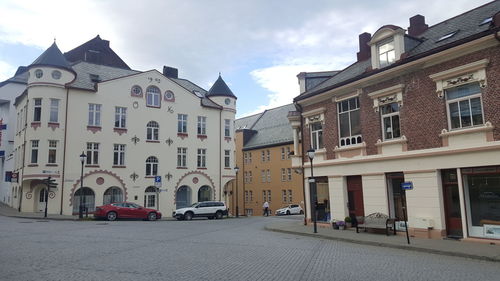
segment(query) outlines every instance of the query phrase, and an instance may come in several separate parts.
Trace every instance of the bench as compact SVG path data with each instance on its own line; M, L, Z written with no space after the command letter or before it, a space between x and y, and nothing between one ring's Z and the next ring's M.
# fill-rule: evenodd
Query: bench
M359 233L359 228L363 228L366 233L368 228L373 229L385 229L387 235L389 235L390 228L396 236L395 219L389 217L389 216L382 213L373 213L366 216L357 216L356 219L357 219L356 232Z

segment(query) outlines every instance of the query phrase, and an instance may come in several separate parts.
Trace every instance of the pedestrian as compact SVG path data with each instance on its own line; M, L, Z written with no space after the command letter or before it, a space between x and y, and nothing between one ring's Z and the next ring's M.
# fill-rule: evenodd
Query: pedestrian
M264 213L263 215L266 216L268 216L269 208L269 204L266 200L266 203L265 201L263 205Z

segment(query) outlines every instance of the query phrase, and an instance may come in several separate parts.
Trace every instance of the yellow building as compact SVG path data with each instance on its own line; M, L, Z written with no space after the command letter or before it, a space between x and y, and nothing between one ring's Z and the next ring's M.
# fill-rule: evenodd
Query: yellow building
M278 209L290 204L299 204L304 210L303 172L299 169L292 169L290 156L293 152L293 131L287 117L288 112L296 110L293 104L283 106L268 110L258 114L238 119L235 122L236 151L235 155L236 165L239 169L237 176L238 183L232 186L232 190L226 190L226 198L232 214L236 214L236 209L240 210L238 215L263 215L263 205L267 200L272 214Z

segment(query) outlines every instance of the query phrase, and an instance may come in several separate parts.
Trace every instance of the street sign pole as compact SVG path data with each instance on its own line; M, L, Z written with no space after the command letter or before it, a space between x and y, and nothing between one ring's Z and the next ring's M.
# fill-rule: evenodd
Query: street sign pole
M42 182L46 184L45 203L46 203L45 206L44 218L47 218L48 202L50 189L52 188L56 188L57 186L56 180L55 179L51 179L50 175L47 179L42 180Z
M405 182L401 183L401 191L403 199L402 198L403 217L405 223L406 235L407 239L407 243L410 244L409 233L407 221L407 211L406 194L406 190L412 190L413 188L413 183L411 182Z
M156 194L156 198L157 202L156 207L159 212L159 200L160 188L162 187L161 176L155 176L155 180Z

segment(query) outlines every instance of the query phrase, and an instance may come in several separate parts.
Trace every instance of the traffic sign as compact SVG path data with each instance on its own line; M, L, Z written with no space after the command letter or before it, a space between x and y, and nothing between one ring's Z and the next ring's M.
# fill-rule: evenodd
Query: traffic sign
M412 190L413 188L413 184L410 180L410 182L405 182L401 183L401 189L406 190Z
M53 179L50 177L47 178L42 180L43 183L48 186L49 190L51 188L57 188L57 184L55 179Z
M155 176L155 187L160 188L162 185L161 180L161 176Z

